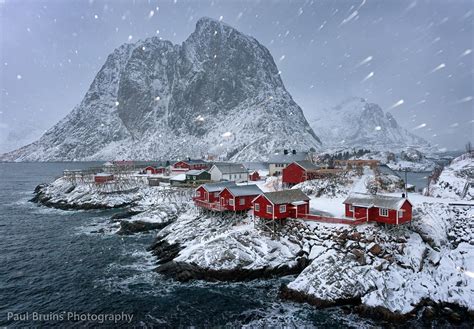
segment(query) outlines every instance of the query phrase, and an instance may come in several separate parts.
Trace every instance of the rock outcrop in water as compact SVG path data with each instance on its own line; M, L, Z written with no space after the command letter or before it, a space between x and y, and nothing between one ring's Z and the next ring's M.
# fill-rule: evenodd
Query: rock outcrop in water
M174 45L170 42L154 37L132 44L122 45L109 55L105 63L95 78L81 103L66 117L43 135L38 141L0 157L3 161L56 161L60 160L149 159L189 157L199 157L205 154L221 155L241 160L263 159L279 148L307 150L319 147L320 141L311 128L299 107L285 88L270 52L256 40L223 23L207 18L202 18L197 22L195 30L182 45Z

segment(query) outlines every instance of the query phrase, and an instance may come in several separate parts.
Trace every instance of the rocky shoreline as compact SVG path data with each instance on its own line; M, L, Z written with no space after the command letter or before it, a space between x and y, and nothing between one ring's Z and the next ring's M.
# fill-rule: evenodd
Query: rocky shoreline
M416 219L411 227L394 232L372 224L353 227L290 220L279 232L279 237L275 239L261 227L257 227L248 216L221 218L200 213L186 202L160 202L154 193L135 194L108 199L92 198L81 191L76 197L67 197L79 191L69 186L58 187L42 184L35 189L35 196L31 201L50 207L71 210L124 208L123 211L112 216L111 221L120 223L119 235L132 234L154 230L158 231L156 240L148 249L157 259L156 272L182 282L193 280L220 281L245 281L295 275L294 280L280 288L279 298L313 305L319 308L339 306L351 313L392 323L402 323L418 317L427 323L435 323L440 317L455 325L468 326L474 322L474 314L465 306L469 299L469 283L462 274L471 254L472 236L467 221L473 211L468 207L452 210L446 206L438 204L426 204L416 210ZM447 258L450 268L442 260ZM436 211L436 219L433 223L433 215ZM452 241L454 232L458 238ZM459 270L451 268L454 263Z

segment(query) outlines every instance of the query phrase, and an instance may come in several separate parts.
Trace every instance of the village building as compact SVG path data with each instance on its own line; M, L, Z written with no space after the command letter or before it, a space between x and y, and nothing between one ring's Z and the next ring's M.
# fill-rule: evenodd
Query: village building
M142 172L145 174L150 175L162 174L165 172L165 168L164 167L160 167L148 166L144 168Z
M227 181L244 182L248 181L248 172L246 168L242 164L234 163L215 163L209 171L211 175L211 180L216 182L223 181Z
M192 198L196 206L212 210L217 210L221 211L219 196L220 193L224 188L232 186L236 186L236 183L232 181L233 182L224 182L210 183L204 184L198 187L195 191L195 196Z
M307 160L303 160L301 161L297 161L293 162L286 167L282 171L282 181L283 183L291 186L305 181L314 179L318 177L317 173L320 167Z
M232 211L243 211L248 210L252 208L252 200L263 192L258 186L251 184L253 185L230 186L226 187L219 193L220 205L227 210Z
M186 177L186 182L191 184L196 183L201 183L212 180L211 179L211 174L208 172L204 170L190 170L185 173Z
M259 181L261 178L259 172L255 170L255 171L250 172L248 177L249 177L250 182L251 181Z
M109 173L98 173L94 175L94 182L97 183L104 183L109 182L114 180L114 175Z
M403 224L411 221L412 217L412 205L408 199L403 195L400 197L380 195L374 195L359 193L354 193L347 198L343 203L345 204L345 216L350 218L359 219L364 219L367 221L373 221L388 224Z
M176 186L185 185L186 183L186 174L184 173L180 173L182 174L179 174L169 178L169 182L171 186Z
M269 176L278 176L282 175L282 171L290 164L296 161L310 160L311 156L308 152L298 152L294 150L292 151L284 150L284 152L280 154L276 154L270 157L268 161Z
M264 219L280 220L287 218L296 218L309 212L309 197L299 189L290 189L281 191L264 193L258 196L252 201L253 207L253 212L254 216Z
M189 159L185 160L179 161L174 164L171 169L172 172L185 172L191 170L206 170L210 168L210 163L207 162L203 160L198 160Z
M337 167L344 168L348 170L366 167L369 167L373 169L377 169L380 164L380 160L374 160L370 159L366 160L360 159L353 159L349 160L335 160L334 163Z

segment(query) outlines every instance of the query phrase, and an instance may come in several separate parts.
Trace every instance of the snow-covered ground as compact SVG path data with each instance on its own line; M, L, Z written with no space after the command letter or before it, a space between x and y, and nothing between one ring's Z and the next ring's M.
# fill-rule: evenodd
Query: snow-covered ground
M474 155L464 154L454 159L449 166L444 168L436 182L430 184L428 191L430 195L441 198L447 198L455 200L474 200Z
M277 238L273 237L269 230L255 222L250 214L217 216L211 213L202 213L190 203L192 189L140 186L138 191L121 194L104 194L84 186L71 187L70 183L60 178L43 190L52 200L75 203L92 202L96 204L118 205L128 202L142 212L126 220L167 225L158 232L156 245L179 246L163 260L158 269L177 263L207 273L264 273L283 274L292 269L298 269L298 275L288 284L286 291L326 305L359 299L364 306L381 307L396 314L405 314L413 311L420 302L425 299L456 304L474 310L474 232L472 222L474 207L469 205L455 206L451 204L456 194L449 198L434 197L411 193L407 196L413 205L414 219L410 225L402 227L386 227L372 223L356 226L323 223L300 220L289 220L279 231ZM310 205L313 212L321 212L340 217L344 212L343 200L352 192L364 192L375 179L372 170L364 170L362 175L352 172L331 179L308 181L295 186L304 190L311 198ZM446 173L472 170L472 158L455 160ZM280 189L282 184L278 178L272 177L264 181L253 182L265 191ZM399 196L401 192L394 182L380 186L379 193ZM386 174L381 176L391 182Z

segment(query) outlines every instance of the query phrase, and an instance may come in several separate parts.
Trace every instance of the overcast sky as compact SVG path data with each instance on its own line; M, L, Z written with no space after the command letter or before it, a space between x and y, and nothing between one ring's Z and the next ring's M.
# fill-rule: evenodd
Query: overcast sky
M151 1L82 1L0 0L0 88L0 144L11 131L18 133L16 139L26 136L35 137L65 116L80 101L109 53L122 44L157 35L174 43L182 43L194 29L196 21L203 16L219 19L254 37L270 50L281 72L284 83L308 118L313 117L316 109L331 108L349 96L360 96L390 111L403 126L441 148L461 149L468 140L474 141L473 62L473 40L474 2L470 0L406 1L373 0L343 1L244 1L238 0L216 1Z

